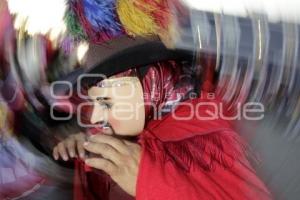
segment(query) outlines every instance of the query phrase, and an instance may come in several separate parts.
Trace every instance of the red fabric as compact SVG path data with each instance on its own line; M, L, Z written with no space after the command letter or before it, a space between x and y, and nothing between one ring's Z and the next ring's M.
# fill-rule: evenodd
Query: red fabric
M237 134L231 129L231 125L227 122L220 119L209 121L202 121L194 118L185 122L175 120L171 115L167 115L162 120L150 122L145 130L141 135L140 141L143 147L142 158L140 164L137 188L136 200L175 200L218 199L258 199L262 200L271 198L270 194L262 182L257 176L247 160L245 146ZM179 106L175 113L180 116L187 116L190 112L188 106ZM189 102L195 105L200 102L214 102L220 104L216 101L209 101L206 99L197 99ZM206 111L212 109L206 106L198 108L200 113L207 116Z
M214 91L214 77L216 69L215 70L216 64L216 60L213 55L205 54L202 56L204 57L201 63L201 65L206 66L204 69L203 74L203 80L201 88L203 91L210 92Z
M164 110L166 107L175 108L178 103L187 96L190 91L192 91L194 86L192 80L191 74L185 73L182 68L183 68L182 64L174 61L167 61L169 62L158 63L150 66L145 76L142 81L144 96L146 116L148 120L153 118L153 106L158 110Z
M86 169L83 161L78 159L79 160L75 160L75 165L74 186L74 199L77 200L105 200L109 199L110 179L104 174L100 172L97 173L91 169L87 170Z

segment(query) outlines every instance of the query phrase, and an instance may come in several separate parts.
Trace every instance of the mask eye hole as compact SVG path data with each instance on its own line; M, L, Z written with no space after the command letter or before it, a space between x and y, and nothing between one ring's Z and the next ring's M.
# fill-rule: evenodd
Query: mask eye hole
M96 100L99 101L106 101L111 99L108 97L97 97Z
M102 127L104 127L108 126L108 122L106 121L100 121L98 124Z
M102 102L100 103L103 108L106 109L111 109L112 105L112 104L104 102Z
M111 98L105 97L97 97L96 100L104 109L111 109L112 105L111 103L105 102L106 101L110 99Z

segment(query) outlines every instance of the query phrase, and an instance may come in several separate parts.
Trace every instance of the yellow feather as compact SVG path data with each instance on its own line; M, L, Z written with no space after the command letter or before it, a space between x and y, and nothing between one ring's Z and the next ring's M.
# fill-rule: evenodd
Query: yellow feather
M158 28L154 20L150 14L144 12L138 8L134 5L134 1L130 0L119 0L117 3L117 12L119 16L119 18L125 29L128 34L134 36L146 36L153 35L157 34Z

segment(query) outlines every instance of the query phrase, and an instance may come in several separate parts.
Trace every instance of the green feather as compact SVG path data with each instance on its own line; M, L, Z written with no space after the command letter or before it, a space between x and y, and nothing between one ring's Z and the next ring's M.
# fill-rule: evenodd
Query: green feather
M82 28L75 13L70 9L69 8L65 15L65 21L67 26L67 30L72 36L75 40L87 40L87 36L83 29Z

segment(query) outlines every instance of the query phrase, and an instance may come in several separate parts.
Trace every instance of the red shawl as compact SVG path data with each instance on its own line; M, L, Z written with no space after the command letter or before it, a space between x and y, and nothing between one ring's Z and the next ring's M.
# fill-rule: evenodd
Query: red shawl
M140 164L138 181L137 186L137 200L171 200L222 199L257 199L262 200L271 198L270 194L260 179L256 176L255 172L247 160L245 146L239 136L231 128L229 123L220 119L206 121L202 121L195 118L185 122L175 120L171 115L167 115L160 121L152 121L141 135L140 142L143 148L142 157ZM190 108L187 106L179 106L176 110L176 116L184 117L190 115ZM202 106L198 109L200 116L209 116L207 111L213 111L211 106ZM200 102L211 102L219 104L217 101L212 101L205 99L197 99L189 101L194 105Z

